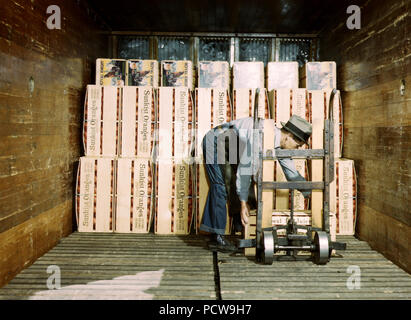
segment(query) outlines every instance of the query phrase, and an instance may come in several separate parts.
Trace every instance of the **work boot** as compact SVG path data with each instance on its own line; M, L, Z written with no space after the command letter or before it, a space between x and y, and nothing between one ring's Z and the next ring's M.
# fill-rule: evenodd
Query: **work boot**
M217 250L221 252L237 252L237 247L229 241L222 235L217 234L213 234L211 238L211 242L209 244L209 248L213 250Z

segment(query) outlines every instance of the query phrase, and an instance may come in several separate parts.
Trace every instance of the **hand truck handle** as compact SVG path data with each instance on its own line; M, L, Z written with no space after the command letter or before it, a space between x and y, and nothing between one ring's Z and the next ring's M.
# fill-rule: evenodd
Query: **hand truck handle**
M254 129L258 129L258 111L259 107L258 105L260 89L258 88L257 87L255 92L254 109Z
M337 92L336 88L333 88L330 95L329 102L328 119L332 120L332 121L334 120L333 117L334 98Z

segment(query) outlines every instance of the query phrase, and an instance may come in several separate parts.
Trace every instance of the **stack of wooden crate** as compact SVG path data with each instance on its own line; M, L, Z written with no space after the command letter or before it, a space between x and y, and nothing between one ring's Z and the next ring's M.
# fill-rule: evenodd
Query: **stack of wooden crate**
M354 162L353 160L342 158L343 134L343 119L341 93L338 89L334 101L333 109L334 131L334 145L335 169L334 180L330 187L330 210L336 217L336 233L342 235L352 235L355 233L356 211L356 178ZM332 89L337 87L336 80L337 76L336 69L336 63L331 61L325 61L323 62L309 62L301 70L301 85L307 88L310 113L310 120L313 125L313 130L312 147L315 148L322 146L321 136L323 127L323 120L328 117L329 111L329 100ZM319 192L312 200L313 216L315 225L321 226L321 214L322 206L320 203L321 196ZM316 176L320 177L321 168L315 168L320 164L313 164L311 169L312 177Z
M193 131L193 102L191 91L188 87L160 87L158 97L158 113L157 132L158 130L157 156L155 160L156 170L156 193L155 233L160 234L188 234L190 231L193 212L193 196L192 173L190 163L191 144Z
M76 210L78 221L78 230L88 232L148 232L152 218L153 173L151 159L153 147L155 110L154 106L155 94L154 87L112 86L88 85L84 108L83 137L85 156L80 158L80 164L78 169Z
M255 93L256 88L260 89L258 114L260 118L271 119L278 128L293 115L299 115L313 124L313 133L308 148L323 148L322 133L324 121L328 113L328 102L331 90L335 85L335 62L307 63L301 82L307 88L298 88L298 62L268 62L266 78L263 62L234 62L232 69L232 82L228 63L219 61L203 61L198 64L198 80L194 80L195 74L191 61L169 61L141 60L97 59L96 85L88 85L84 108L83 137L85 156L81 158L78 172L76 205L79 231L120 232L149 232L153 221L155 234L189 234L193 226L198 233L209 188L202 155L202 139L210 129L226 122L254 115ZM333 105L335 138L336 178L331 187L331 219L336 219L336 232L340 234L353 234L355 217L355 173L353 161L341 158L342 138L342 107L339 91ZM314 226L322 226L322 192L314 190L310 201L304 198L297 190L294 194L294 209ZM264 207L272 213L273 224L282 223L290 207L290 192L286 190L264 191ZM322 180L322 160L295 160L296 169L308 180ZM286 181L280 165L274 160L265 164L264 175L265 180ZM226 234L231 233L232 217L227 216ZM196 81L199 86L193 91Z
M193 103L191 96L192 82L192 63L188 61L162 61L161 80L166 86L158 88L159 76L157 61L147 60L97 59L96 85L88 85L84 107L83 137L85 156L80 159L77 182L76 209L79 232L105 232L148 233L155 215L155 232L161 234L189 234L192 212L192 186L189 167L185 161L189 155L190 144L191 140ZM157 135L161 136L161 143L156 144ZM154 158L154 151L159 154Z

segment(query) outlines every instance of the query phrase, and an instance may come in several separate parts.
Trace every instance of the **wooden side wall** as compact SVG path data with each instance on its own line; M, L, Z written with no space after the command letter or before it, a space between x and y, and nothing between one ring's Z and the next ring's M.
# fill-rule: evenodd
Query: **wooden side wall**
M338 70L337 86L342 92L344 123L344 139L343 156L355 160L358 179L358 209L357 234L360 238L369 242L372 247L409 272L411 272L411 199L410 195L411 183L411 54L410 32L411 28L411 0L393 0L385 1L369 0L361 8L361 30L350 30L345 26L348 14L342 13L337 24L325 29L321 36L321 60L336 60ZM405 94L400 95L401 80L405 80Z
M0 13L0 287L6 283L24 267L29 265L55 245L61 237L66 236L72 232L74 173L78 159L82 152L81 139L81 123L85 90L85 85L94 81L92 76L96 58L107 55L106 37L99 32L101 23L97 23L96 17L83 1L60 0L52 2L45 0L16 0L2 2ZM58 5L61 10L61 30L48 30L46 23L48 16L47 7L52 4ZM34 80L34 90L32 95L29 90L29 80L32 76Z

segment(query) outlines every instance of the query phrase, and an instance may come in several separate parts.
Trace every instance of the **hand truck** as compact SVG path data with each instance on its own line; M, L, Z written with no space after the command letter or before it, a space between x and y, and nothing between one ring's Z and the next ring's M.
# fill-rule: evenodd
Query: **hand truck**
M330 184L334 179L334 146L333 103L336 89L332 90L329 101L328 119L325 119L324 134L324 149L286 150L263 150L263 132L260 128L260 119L258 113L258 101L259 89L256 90L254 113L254 141L258 141L258 148L253 152L254 170L254 179L257 189L257 204L256 239L244 239L238 241L238 248L256 247L256 260L266 264L273 264L274 254L280 251L285 251L287 255L296 258L299 251L311 251L311 260L318 265L326 264L330 259L332 250L346 250L346 243L332 242L330 238L329 208L330 194ZM264 160L274 160L280 158L324 159L324 181L315 181L267 182L262 180L262 169ZM323 205L322 228L298 225L294 218L294 193L296 189L301 190L323 190ZM262 229L262 216L263 212L262 191L264 190L289 189L291 194L290 217L285 226L276 226ZM279 237L277 232L282 229L286 231L285 237ZM297 234L298 229L306 230L306 234Z

